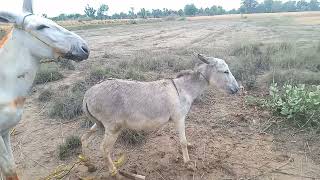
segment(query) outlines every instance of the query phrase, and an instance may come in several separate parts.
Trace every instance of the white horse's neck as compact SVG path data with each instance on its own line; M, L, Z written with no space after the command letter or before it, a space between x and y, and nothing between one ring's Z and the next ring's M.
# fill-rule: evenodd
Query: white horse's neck
M12 35L8 40L4 46L4 47L0 49L0 105L11 101L18 97L23 97L27 95L31 87L37 71L38 67L38 60L31 54L30 47L34 48L31 43L30 35L27 35L26 32L18 29L14 29ZM41 51L41 49L38 50Z

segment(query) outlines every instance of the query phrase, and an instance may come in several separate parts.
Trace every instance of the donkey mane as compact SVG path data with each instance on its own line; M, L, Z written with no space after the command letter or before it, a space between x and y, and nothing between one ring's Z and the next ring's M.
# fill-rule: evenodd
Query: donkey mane
M191 70L184 70L180 72L179 72L177 76L177 78L179 78L187 76L191 76L195 74L195 71Z
M0 40L0 48L3 48L6 43L9 39L13 32L13 28L12 28L8 30L5 30L5 34Z

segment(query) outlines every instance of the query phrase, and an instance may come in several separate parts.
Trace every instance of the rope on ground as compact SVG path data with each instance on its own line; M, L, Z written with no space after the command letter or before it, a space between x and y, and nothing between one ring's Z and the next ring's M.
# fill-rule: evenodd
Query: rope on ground
M81 154L79 157L79 160L75 162L70 166L66 165L59 165L54 171L44 178L42 179L47 180L58 180L62 179L68 175L75 166L80 164L86 161L86 160Z

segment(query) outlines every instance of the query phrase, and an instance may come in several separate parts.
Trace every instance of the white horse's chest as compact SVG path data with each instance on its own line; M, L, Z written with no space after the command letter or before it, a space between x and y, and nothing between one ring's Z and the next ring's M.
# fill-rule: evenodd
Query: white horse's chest
M9 129L15 126L20 121L23 110L23 105L26 97L29 91L32 86L33 82L37 69L37 64L33 62L30 58L26 57L25 56L24 61L19 60L18 64L16 59L0 59L0 120L0 134Z
M32 86L33 81L35 77L37 66L36 64L30 61L22 61L22 63L16 63L16 61L2 62L0 61L1 64L0 69L0 104L3 103L10 101L13 99L17 97L25 97Z

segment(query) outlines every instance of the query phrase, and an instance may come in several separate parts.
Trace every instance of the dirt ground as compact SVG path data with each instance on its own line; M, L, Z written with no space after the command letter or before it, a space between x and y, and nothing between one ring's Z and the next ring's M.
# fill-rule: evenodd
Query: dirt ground
M126 154L127 160L121 169L143 175L149 180L166 180L265 179L300 179L320 179L320 145L316 138L306 140L304 133L292 133L288 132L277 134L271 133L266 125L272 118L268 112L245 105L243 95L230 96L213 88L207 91L201 101L194 104L186 120L186 132L188 141L193 144L189 151L190 157L196 168L192 171L184 165L177 135L171 123L158 130L149 133L144 144L134 147L127 147L117 143L113 153L115 159L122 153ZM294 37L294 33L307 32L305 36L295 35L298 42L319 39L319 32L314 32L314 28L319 29L320 24L303 25L298 23L291 25L275 27L255 22L249 19L241 19L239 14L239 18L227 19L218 19L210 18L181 21L173 21L131 25L121 25L96 29L81 30L76 32L87 40L91 49L91 55L89 60L76 64L76 70L63 73L67 77L60 81L46 84L47 88L58 90L84 78L84 76L92 66L101 65L107 65L120 60L132 59L134 54L144 51L156 54L166 54L184 57L192 55L183 54L183 49L191 49L230 60L225 53L232 44L245 41L264 42L272 42ZM85 117L81 117L74 121L64 124L60 119L55 120L49 119L46 113L48 104L42 104L37 101L38 93L45 88L43 85L34 88L30 98L28 99L22 121L16 128L15 134L12 138L14 152L19 174L22 180L44 179L60 165L64 164L69 165L76 161L76 157L61 162L57 156L57 147L69 134L81 135L86 129L80 126ZM83 165L77 165L64 179L79 179L79 177L95 177L95 179L107 179L106 170L103 165L101 154L99 150L100 134L90 145L91 152L90 157L99 169L94 173L88 173ZM292 30L288 34L284 29ZM110 54L106 59L104 54Z

